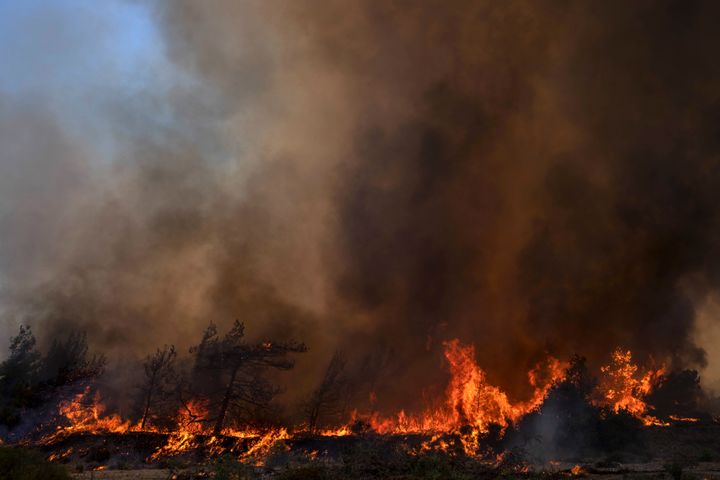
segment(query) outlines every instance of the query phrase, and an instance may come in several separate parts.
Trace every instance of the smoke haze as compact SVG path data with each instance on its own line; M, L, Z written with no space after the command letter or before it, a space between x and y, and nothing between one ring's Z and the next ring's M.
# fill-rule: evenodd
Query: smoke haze
M0 96L0 272L3 318L8 334L25 321L46 341L71 326L87 330L92 343L117 357L143 355L160 344L193 345L209 321L228 326L236 317L247 322L248 335L303 339L310 349L290 375L298 397L311 386L336 348L357 358L381 348L392 353L377 395L387 407L413 404L416 392L443 380L441 341L455 337L475 345L479 361L494 382L521 396L527 368L547 352L564 358L577 351L598 364L617 346L629 347L640 358L698 368L709 361L697 340L696 307L718 289L720 249L720 65L716 60L718 3L697 1L623 2L507 1L292 1L130 2L147 16L159 47L143 62L105 76L94 58L109 54L100 47L84 54L98 83L70 78L64 82L80 92L58 107L43 101L50 84ZM64 118L67 109L92 103L79 126ZM87 43L83 35L66 40L69 51ZM59 20L73 26L84 18L70 16Z

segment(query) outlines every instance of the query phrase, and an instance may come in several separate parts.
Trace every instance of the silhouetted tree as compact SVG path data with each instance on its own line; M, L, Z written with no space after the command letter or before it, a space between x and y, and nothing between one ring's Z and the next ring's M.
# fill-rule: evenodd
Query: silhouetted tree
M684 417L694 417L703 415L700 406L706 401L704 393L700 384L700 379L697 371L688 369L668 373L661 378L658 384L646 398L646 402L653 408L656 415L663 418L667 418L673 415Z
M106 362L104 355L98 355L88 356L88 349L86 332L72 332L63 340L55 340L52 344L42 363L42 377L50 384L56 386L66 385L77 381L90 379L98 376L103 373Z
M153 416L152 413L163 409L163 408L172 397L176 387L175 361L177 357L175 347L166 345L161 350L160 348L153 354L147 356L143 364L144 374L145 378L143 383L140 388L141 429L145 428L148 421Z
M321 420L336 419L342 414L343 408L342 403L346 384L344 376L345 360L341 354L336 351L332 357L317 388L315 389L306 403L304 408L308 427L313 432L321 422Z
M10 342L10 356L0 364L0 423L11 425L20 420L16 409L29 406L34 402L36 395L36 390L40 369L40 354L35 347L36 341L29 326L21 326L18 335L12 338Z
M289 353L306 352L305 344L294 342L263 342L255 344L244 342L244 324L236 320L230 331L221 340L217 336L217 330L213 324L208 327L200 344L190 350L196 357L194 372L194 384L205 392L207 397L217 402L214 418L213 434L217 435L221 434L231 408L241 409L251 407L266 407L280 390L263 376L268 368L287 370L293 367L294 363L286 358Z
M376 392L383 382L387 377L388 370L394 359L394 350L386 345L378 345L373 350L366 354L360 363L358 369L352 374L353 390L365 397L364 399L356 398L352 399L352 403L357 404L363 400L368 402L368 407L371 412L375 411L376 407Z

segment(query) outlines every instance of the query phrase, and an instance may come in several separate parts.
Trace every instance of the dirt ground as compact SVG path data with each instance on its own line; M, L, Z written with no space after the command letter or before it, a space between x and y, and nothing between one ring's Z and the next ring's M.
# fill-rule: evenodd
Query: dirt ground
M72 474L72 478L79 480L172 480L173 474L170 470L162 469L143 469L141 470L117 470L95 471L90 471Z
M659 463L641 463L639 464L620 464L615 466L602 468L589 465L581 466L582 470L571 477L604 480L622 480L665 479L672 480L674 476L667 466ZM71 474L73 479L80 480L172 480L179 477L173 471L165 469L140 469L136 470L119 470L89 471ZM720 480L720 463L707 462L684 468L681 475L682 478L702 480ZM524 475L528 478L551 477L555 474L559 476L571 476L570 471L575 465L562 463L550 465L536 465L533 470ZM192 479L192 474L187 476Z

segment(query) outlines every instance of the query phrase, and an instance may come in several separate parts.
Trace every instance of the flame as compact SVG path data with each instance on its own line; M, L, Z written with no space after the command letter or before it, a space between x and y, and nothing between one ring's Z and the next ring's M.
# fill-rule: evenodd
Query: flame
M165 444L147 458L151 461L164 457L175 456L200 446L197 436L203 434L205 429L202 422L203 419L207 418L207 406L205 402L195 401L190 401L179 408L176 418L177 426L175 431L171 432Z
M684 417L675 415L671 415L670 414L669 419L676 422L680 422L695 423L700 421L700 419L695 417Z
M649 408L644 399L653 389L665 372L664 368L653 369L641 374L637 365L632 362L632 355L629 350L625 351L618 348L611 355L611 364L601 367L601 377L596 390L594 403L599 406L611 408L616 413L624 410L642 421L647 426L652 425L665 426L666 423L649 414Z
M490 424L497 424L504 428L541 405L551 386L563 378L567 364L549 356L545 364L539 364L528 373L529 383L534 389L531 400L513 403L501 389L489 383L485 372L475 362L475 348L471 345L465 345L456 339L444 343L446 360L450 369L451 379L447 387L444 405L434 410L428 410L419 416L412 416L401 410L394 418L381 419L376 416L370 418L371 425L378 433L413 433L452 432L463 426L469 426L480 432L487 432Z
M125 421L117 414L105 415L105 407L101 400L98 392L91 396L90 387L86 387L83 392L76 395L70 400L61 402L59 406L59 414L66 418L65 425L58 426L54 432L43 439L41 443L51 443L70 434L83 432L90 433L125 433L131 428L131 422Z
M444 355L451 376L443 396L435 406L415 415L402 410L392 416L383 416L375 410L376 392L370 393L371 414L363 416L354 411L350 423L336 428L319 431L322 436L345 436L353 434L353 423L360 419L380 434L425 434L431 438L422 443L419 451L438 450L449 452L463 451L469 455L480 455L483 434L489 432L492 425L497 425L501 433L529 413L540 408L552 387L564 379L568 364L549 356L528 372L528 382L534 391L528 400L512 401L503 390L489 382L486 372L476 364L474 346L464 344L456 339L444 342ZM226 428L220 437L213 436L208 421L208 406L206 402L192 401L183 405L177 412L174 428L168 432L160 432L154 427L146 427L144 431L168 433L165 444L148 457L149 461L177 455L202 446L211 454L238 453L240 459L261 464L262 458L275 448L286 448L284 441L292 436L285 428L259 430ZM631 351L617 349L611 354L611 364L601 367L601 377L592 399L595 405L611 409L615 412L625 411L642 420L645 425L667 425L650 414L645 398L652 391L664 372L663 368L642 371L633 361ZM117 414L108 414L97 392L93 395L89 387L69 400L59 404L59 414L64 417L63 423L41 441L48 444L73 433L123 433L140 430L139 424L124 420ZM699 419L672 416L671 420L693 422ZM65 454L53 455L52 460L59 460L73 452L69 449ZM585 472L573 468L570 473L575 476Z
M262 459L266 457L269 452L281 442L290 438L290 436L285 428L281 428L279 429L271 430L266 433L245 452L241 457L241 459L255 459L257 465L262 465ZM284 449L289 449L286 445Z

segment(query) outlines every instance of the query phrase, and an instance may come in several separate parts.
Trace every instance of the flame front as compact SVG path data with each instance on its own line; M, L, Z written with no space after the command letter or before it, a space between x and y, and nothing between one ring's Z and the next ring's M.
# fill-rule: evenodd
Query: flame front
M454 431L464 426L469 426L480 432L486 432L492 423L505 428L529 412L539 408L551 387L563 379L567 364L549 356L544 364L539 364L528 373L529 382L534 389L531 399L523 402L511 402L505 392L488 382L486 374L475 362L475 348L471 345L465 345L456 339L444 343L446 360L449 366L451 379L447 387L444 404L439 409L429 410L418 416L407 415L403 410L393 418L383 419L371 418L372 428L381 433L433 433Z
M523 416L540 408L551 388L565 378L568 363L549 356L528 372L528 381L533 390L531 397L524 401L512 401L503 390L489 382L485 371L476 364L474 347L455 339L444 343L444 356L449 369L450 377L444 396L435 408L429 408L419 414L409 414L402 410L393 416L384 417L377 413L365 416L354 413L350 424L318 432L324 436L343 436L353 434L351 424L359 418L367 422L375 432L382 434L399 434L420 433L429 435L430 439L423 444L423 449L446 449L450 447L445 435L452 434L457 438L462 449L468 454L477 454L480 449L480 434L489 431L491 425L496 425L502 430L518 422ZM176 416L175 427L171 431L161 432L153 427L147 427L142 431L168 434L166 442L149 457L150 461L164 457L177 455L200 446L215 454L237 451L242 459L260 459L275 446L292 436L285 428L263 430L226 428L221 438L213 436L207 423L208 407L203 402L192 401L182 405ZM591 401L597 406L610 409L615 412L625 411L642 420L645 425L667 425L650 414L645 398L653 389L664 373L664 369L651 369L643 373L632 361L631 352L618 349L612 353L610 364L601 368L601 377ZM134 424L115 414L107 415L98 394L87 389L59 405L59 412L64 418L64 424L43 439L43 443L49 444L72 433L123 433L141 431L139 424Z

